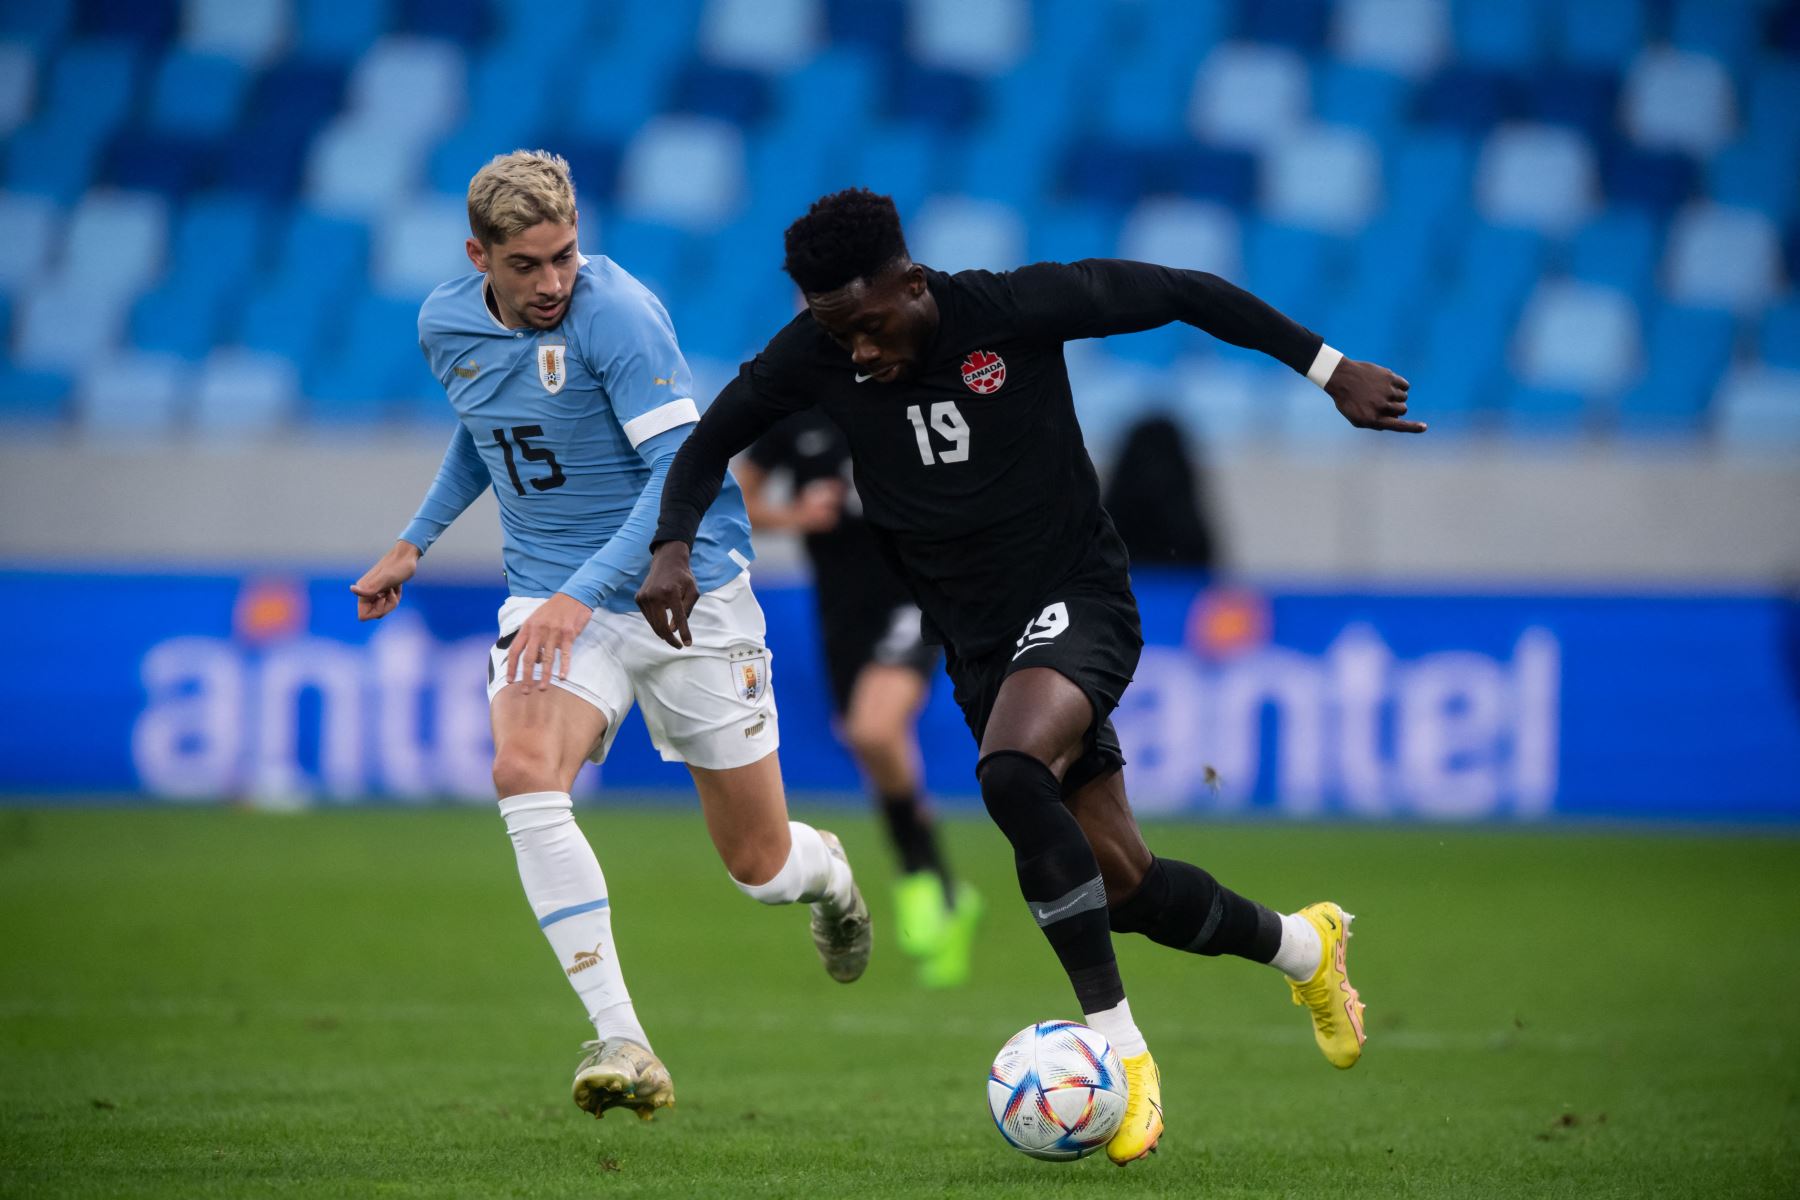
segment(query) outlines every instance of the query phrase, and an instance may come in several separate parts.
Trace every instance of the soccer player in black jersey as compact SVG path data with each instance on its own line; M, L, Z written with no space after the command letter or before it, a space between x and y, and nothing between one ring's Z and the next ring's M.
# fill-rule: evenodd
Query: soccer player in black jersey
M900 949L918 962L920 982L928 987L956 987L968 979L974 934L983 902L972 886L952 880L932 815L922 796L922 770L915 726L942 657L940 648L924 640L920 613L905 585L887 564L854 489L848 444L841 430L816 408L789 415L761 436L738 461L735 470L753 527L759 531L784 530L800 533L811 565L821 645L835 716L835 731L853 755L879 807L902 875L894 891ZM786 501L777 498L776 481L788 483Z
M786 269L808 304L724 390L679 452L666 481L652 564L637 601L656 632L680 646L697 592L687 559L698 522L720 487L729 458L786 414L817 405L846 433L866 517L925 615L927 634L943 642L957 699L980 746L977 773L985 807L1012 845L1023 896L1071 980L1086 1020L1117 1047L1130 1081L1126 1120L1106 1151L1124 1164L1152 1151L1163 1129L1158 1072L1131 1014L1112 949L1110 931L1141 933L1162 944L1201 955L1231 954L1274 965L1288 975L1295 1002L1310 1010L1316 1041L1333 1066L1353 1066L1363 1043L1362 1005L1345 972L1346 913L1328 900L1283 915L1230 891L1197 866L1152 855L1129 812L1111 715L1131 677L1143 643L1123 547L1104 509L1076 418L1061 347L1069 340L1129 333L1181 320L1227 342L1265 352L1321 386L1345 418L1360 428L1423 433L1407 415L1408 382L1381 366L1345 358L1308 329L1211 274L1115 260L1036 264L1006 273L941 273L912 262L891 200L857 188L824 197L786 231Z

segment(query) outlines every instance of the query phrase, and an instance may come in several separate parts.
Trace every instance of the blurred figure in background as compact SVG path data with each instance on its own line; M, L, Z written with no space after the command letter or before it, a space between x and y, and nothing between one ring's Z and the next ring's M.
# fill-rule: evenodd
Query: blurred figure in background
M1143 419L1131 429L1113 467L1101 504L1112 517L1133 567L1170 566L1194 567L1210 572L1218 566L1219 545L1202 506L1198 465L1179 424L1164 414Z
M973 936L982 902L973 888L952 879L924 792L916 725L941 658L941 649L923 640L918 609L903 583L892 573L862 515L860 502L851 480L849 447L840 429L815 409L782 422L759 439L734 468L753 527L760 531L790 531L801 535L811 564L823 654L836 721L833 731L851 752L882 815L901 873L895 896L901 949L919 962L919 979L927 987L955 987L968 979ZM774 484L785 475L791 496L783 503Z

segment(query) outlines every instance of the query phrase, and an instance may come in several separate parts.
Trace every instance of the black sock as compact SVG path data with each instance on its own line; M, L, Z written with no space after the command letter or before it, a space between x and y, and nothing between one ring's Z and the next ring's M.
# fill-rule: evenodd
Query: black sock
M1069 977L1083 1014L1110 1010L1125 998L1112 946L1104 888L1093 852L1073 814L1062 804L1059 781L1043 763L1021 752L1001 751L986 756L977 767L984 802L993 820L1012 844L1021 889L1028 906Z
M1281 926L1278 914L1221 886L1209 873L1192 864L1158 857L1154 860L1138 890L1111 909L1111 927L1118 932L1140 932L1159 944L1206 956L1233 955L1264 963L1271 961L1280 945Z
M881 795L880 800L883 816L903 874L931 871L939 877L947 905L954 906L954 888L936 834L935 824L927 819L916 792Z

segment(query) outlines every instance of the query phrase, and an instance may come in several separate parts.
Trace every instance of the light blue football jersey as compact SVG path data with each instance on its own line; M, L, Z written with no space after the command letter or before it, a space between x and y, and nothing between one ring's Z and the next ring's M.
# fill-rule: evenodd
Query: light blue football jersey
M500 505L505 573L511 595L542 597L563 591L593 608L635 612L634 595L647 571L664 476L676 450L698 420L692 380L665 309L650 291L604 255L582 259L564 320L554 330L508 329L488 309L480 272L440 285L424 303L418 320L421 347L460 421L440 471L417 515L400 537L425 550L490 483ZM706 516L693 548L692 567L702 592L722 586L741 572L753 555L742 494L730 477Z

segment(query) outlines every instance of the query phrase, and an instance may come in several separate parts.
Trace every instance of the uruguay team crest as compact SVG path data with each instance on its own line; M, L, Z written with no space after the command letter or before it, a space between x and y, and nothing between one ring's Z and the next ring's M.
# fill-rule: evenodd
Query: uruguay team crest
M987 395L998 391L1006 380L1006 368L1003 358L989 351L977 350L966 356L961 365L961 373L964 383L977 394Z
M761 700L768 690L769 664L766 650L735 652L730 662L734 690L742 701L753 704Z
M560 392L566 381L566 346L562 344L545 344L538 347L538 370L540 381L548 393L553 394Z

